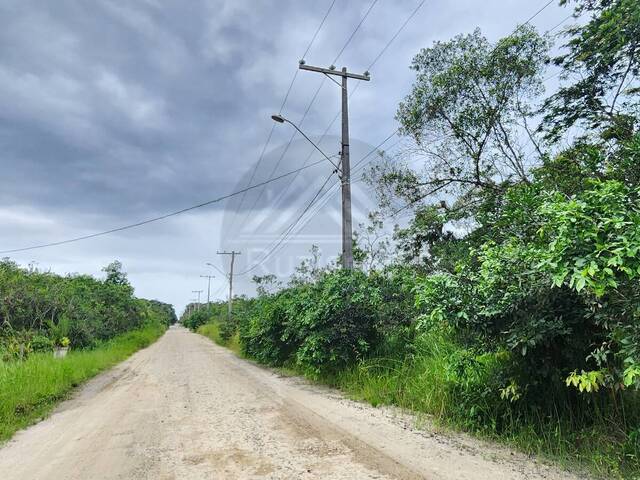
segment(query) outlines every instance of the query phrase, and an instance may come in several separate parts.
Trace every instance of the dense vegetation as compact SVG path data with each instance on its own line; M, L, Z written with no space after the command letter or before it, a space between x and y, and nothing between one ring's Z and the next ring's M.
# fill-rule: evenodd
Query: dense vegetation
M400 158L374 167L369 175L380 196L381 211L371 214L371 225L361 227L354 250L359 269L353 272L317 267L317 258L303 265L286 288L269 289L273 276L257 278L258 299L240 302L248 308L230 323L218 311L209 335L231 339L236 328L243 354L268 365L283 366L336 385L373 403L393 403L431 414L441 421L517 444L523 449L586 465L605 476L637 478L640 473L640 133L639 129L640 5L636 0L584 0L571 3L582 22L566 30L562 55L549 59L550 39L525 25L493 44L478 31L422 49L411 63L417 77L412 90L398 108L397 118L408 144L409 165ZM542 78L549 63L560 69L562 82L555 94L545 98ZM212 317L206 308L184 318L185 324L198 329ZM399 212L409 213L409 221L399 222L392 239L385 238L382 220L397 221Z
M72 389L88 378L124 359L137 350L151 344L177 319L172 306L155 300L137 299L120 263L116 261L104 268L105 277L102 281L86 275L60 276L52 273L22 268L5 258L0 265L0 441L7 439L17 430L42 417ZM52 353L55 347L68 347L72 350L63 358L54 358Z
M5 361L27 357L32 352L50 351L66 339L70 342L71 349L91 348L104 341L131 330L140 328L149 323L157 322L167 326L177 320L172 306L154 300L150 301L136 298L120 263L116 261L104 268L105 280L99 280L87 275L73 275L61 276L53 273L21 268L6 258L0 262L0 353Z

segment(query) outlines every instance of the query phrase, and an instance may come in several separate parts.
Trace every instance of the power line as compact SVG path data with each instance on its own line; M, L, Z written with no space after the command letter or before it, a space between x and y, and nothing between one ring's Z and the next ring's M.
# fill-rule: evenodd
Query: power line
M427 0L421 0L417 6L405 20L398 30L396 32L390 39L380 52L374 59L368 67L367 70L370 70L384 54L389 47L395 40L403 30L409 22L418 12Z
M287 184L274 202L274 206L277 208L281 201L286 198L286 195L288 191L295 182L299 175L299 171ZM339 117L341 112L339 110L326 128L317 143L319 146L321 143L327 135L330 129ZM303 162L303 166L306 165L316 152L315 148L312 148L308 155Z
M252 266L236 275L243 275L253 270L264 263L275 252L278 247L284 243L298 223L301 221L304 216L315 203L318 198L331 178L331 174L322 185L318 191L299 216L282 232L280 237L265 255ZM395 130L382 141L361 158L354 165L354 169L363 162L381 147L385 143L395 135L397 134L398 130ZM306 225L326 204L331 197L333 197L338 190L336 190L331 194L329 189L320 201L323 204L310 215L309 215L306 220L298 231Z
M314 217L320 212L333 197L338 193L339 189L333 189L333 187L327 191L323 197L317 203L318 206L315 209L307 218L299 230L303 228ZM359 173L364 167L363 162L375 152L379 150L381 146L394 136L398 132L396 130L382 141L377 146L372 149L355 164L357 166L362 166L359 169L354 167L354 173Z
M225 200L232 197L263 186L291 175L303 170L324 162L324 159L274 177L275 169L269 179L254 185L250 185L240 190L218 198L163 215L112 229L60 241L20 248L0 251L0 254L8 254L66 244L107 235L134 228L158 221ZM341 55L348 46L378 0L374 0L358 24L345 43L336 59ZM304 54L307 54L326 20L336 1L333 0L323 18L307 47ZM250 181L252 181L261 162L274 130L275 124L271 130L266 141L252 175ZM322 85L322 83L307 108L307 113L313 104ZM291 89L289 89L281 106L283 109ZM297 68L294 77L299 73ZM288 144L290 145L293 139L293 136ZM241 208L242 200L237 210Z
M359 22L346 40L338 54L332 63L336 63L339 58L349 45L363 24L378 1L379 0L373 0L365 13L361 18ZM316 100L327 78L323 77L311 100L307 106L301 120L297 123L300 127L303 123ZM298 132L294 131L271 172L270 177L274 175L290 147ZM259 201L262 197L263 191L261 191L256 198L252 206L248 211L244 218L245 222L251 210L254 210ZM236 217L240 209L241 203L236 210ZM271 131L272 132L274 131L275 125L273 125ZM258 164L253 172L257 171ZM282 105L280 111L281 112L284 105ZM308 48L304 54L308 53Z
M247 185L251 185L251 184L264 157L265 152L270 142L275 130L275 123L271 128L259 157L255 165ZM316 39L326 20L333 8L336 0L332 0L332 1L323 17L314 34L307 46L304 52L303 57L307 55ZM297 67L290 83L280 107L279 112L280 114L284 108L299 72ZM243 195L236 210L234 218L235 219L242 206L245 197Z
M568 20L573 17L575 16L573 15L575 14L571 13L552 28L547 30L546 33L550 33L552 32L561 26Z
M294 131L291 136L287 144L276 162L268 178L272 178L275 174L282 161L292 144L298 132ZM298 123L301 127L304 122L321 89L325 82L327 78L323 78L315 92L312 98L303 114L301 119ZM259 193L245 217L245 221L248 216L249 212L253 211L264 193L264 188ZM275 122L274 125L275 128Z
M253 270L266 261L270 256L282 243L287 237L291 231L313 204L322 192L333 175L332 172L323 183L320 188L302 212L282 233L279 240L275 244L257 263L236 275L237 276L243 275Z
M403 23L397 32L391 38L382 50L374 59L367 69L369 71L385 52L392 43L424 4L427 0L422 0L411 13ZM328 202L336 194L338 190L328 190L324 197L319 201L320 205L307 219L301 228L303 228ZM389 140L398 133L400 129L398 129L393 132L357 162L354 166L354 173L358 170L357 167ZM525 23L529 23L550 5L554 2L551 0L544 5L529 18ZM574 15L570 14L547 32L551 33ZM411 205L407 205L400 210L403 210ZM359 172L364 168L363 164ZM394 216L399 212L395 212L392 216ZM351 93L354 94L356 89Z
M553 27L550 29L546 31L546 33L550 33L552 32L564 24L565 22L571 18L576 18L573 13L571 13L561 21ZM546 77L542 80L542 83L544 83L551 79L556 77L560 75L564 71L560 68L557 72Z
M526 24L531 22L531 20L532 20L545 10L548 6L552 4L556 0L550 0L537 11L527 20L524 23Z
M14 249L0 251L0 254L7 254L61 245L106 235L142 226L210 205L263 186L299 172L307 168L323 163L323 159L313 163L285 173L254 185L250 185L243 189L205 202L142 221L111 229L91 234L55 242ZM370 68L377 62L426 1L422 0L387 43L380 53L375 57L369 67ZM360 21L341 49L334 62L339 58L350 43L378 0L373 0L365 14ZM305 51L305 56L311 47L334 5L336 0L333 0L314 34ZM275 126L273 125L249 182L252 181L272 136ZM292 228L311 207L326 185L328 178L322 187L307 206L300 217L292 224ZM531 16L525 23L529 23L550 5L555 0L550 0ZM399 131L396 130L375 148L362 158L354 167L358 165L389 139ZM293 79L286 93L280 111L284 108L299 69L296 69ZM561 22L548 31L552 32L573 15L569 15ZM317 97L317 92L307 108L307 112ZM237 210L241 208L241 202ZM354 88L352 95L356 92ZM329 128L335 120L330 123Z
M334 5L336 0L332 0L330 5L321 21L307 47L304 52L301 58L305 58L310 50L324 24ZM286 103L295 81L299 73L299 69L296 69L282 103L278 112L281 113Z
M411 13L377 56L376 56L367 69L370 70L385 52L406 26L409 22L417 13L427 0L422 0ZM354 165L354 174L358 168L357 167L391 138L398 133L400 129L397 129L388 136L362 158ZM328 190L324 198L320 200L321 206L314 211L309 218L309 220L319 212L337 192L337 190ZM531 16L525 23L529 23L550 5L554 2L551 0L544 5ZM550 32L556 29L574 15L572 14L566 17L555 26L547 31ZM354 94L356 89L353 90L352 95Z
M390 38L382 49L374 58L367 68L368 71L376 64L404 29L426 2L426 0L421 0L414 9L403 22L391 38ZM284 198L286 193L297 178L299 174L296 174L293 179L289 182L276 200L276 205ZM319 143L325 138L328 132L340 115L340 110L339 110L328 125L320 138ZM302 165L305 165L313 155L314 150L312 149ZM349 97L351 99L360 85L358 82ZM354 165L354 172L360 162L374 152L369 152L364 158ZM365 15L359 25L361 24L375 4L374 2ZM397 130L381 143L380 146L388 141L389 138L399 131ZM353 38L353 34L350 38Z
M75 242L106 235L134 228L145 225L178 215L222 201L245 192L279 180L294 174L301 170L306 169L325 162L327 160L323 159L304 166L259 183L217 198L159 216L138 222L115 228L95 233L64 240L14 249L4 250L0 251L0 254L8 254L54 246Z
M370 5L368 9L361 19L360 21L351 34L335 58L332 63L335 64L345 50L351 42L362 25L378 1L379 0L373 0Z

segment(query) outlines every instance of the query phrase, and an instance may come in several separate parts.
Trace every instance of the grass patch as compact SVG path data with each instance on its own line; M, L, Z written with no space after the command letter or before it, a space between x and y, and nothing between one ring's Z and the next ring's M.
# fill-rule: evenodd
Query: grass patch
M491 381L485 375L479 374L475 377L467 372L463 378L458 371L459 366L460 348L444 339L432 335L426 343L419 345L414 355L404 360L389 358L373 358L362 361L330 378L318 379L343 391L353 399L367 402L373 405L395 405L415 412L428 414L441 427L465 431L484 439L488 439L549 460L567 469L583 471L600 478L640 479L640 426L637 422L640 403L637 395L631 393L627 399L628 419L626 426L619 418L606 417L596 406L593 410L576 406L572 411L568 405L558 404L555 414L539 414L511 404L501 405L483 395Z
M23 361L0 363L0 441L7 440L17 431L41 419L49 413L57 403L64 399L72 389L93 376L125 359L138 350L151 344L165 332L165 326L151 325L144 328L123 334L103 343L91 350L72 351L63 359L54 359L51 353L34 354Z
M241 349L238 332L228 339L224 339L221 335L219 323L215 322L213 323L208 323L197 328L196 332L212 340L217 344L226 348L234 352L236 355L241 356Z
M493 376L500 365L500 355L485 355L475 356L443 334L434 333L420 337L412 354L402 358L393 355L372 357L332 374L320 374L303 368L290 361L275 367L278 372L287 375L302 375L313 382L338 388L351 398L369 403L374 406L394 405L419 414L426 414L440 427L450 430L464 431L480 438L493 441L548 460L572 471L578 470L599 478L640 479L640 425L637 421L640 410L640 398L631 392L627 400L627 424L620 424L620 419L605 416L606 408L577 406L572 409L568 404L555 403L554 414L533 412L524 405L512 404L495 396L496 384ZM218 323L202 325L197 332L240 355L240 346L237 335L226 342L221 338ZM560 400L563 396L549 387L549 396ZM558 388L562 391L568 392L562 383Z

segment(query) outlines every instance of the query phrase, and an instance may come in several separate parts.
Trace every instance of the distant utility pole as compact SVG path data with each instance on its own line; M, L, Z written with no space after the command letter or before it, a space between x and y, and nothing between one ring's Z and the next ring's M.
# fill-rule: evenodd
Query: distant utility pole
M196 309L199 310L200 306L200 296L203 291L204 290L195 290L191 292L193 293L197 293L197 304Z
M231 322L232 309L233 273L234 266L235 256L241 254L241 252L237 252L232 250L231 252L217 252L218 255L231 255L230 272L228 276L229 282L229 288L228 309L228 321Z
M190 305L188 305L188 314L191 315L189 314L193 313L195 304L197 300L196 299L192 299Z
M348 108L347 78L351 78L359 80L370 81L370 75L368 71L361 75L348 72L345 66L339 72L333 65L328 68L324 68L306 65L304 60L300 60L299 65L300 69L324 74L332 80L329 76L332 75L341 77L342 103L342 122L341 169L342 199L342 256L343 268L353 270L353 243L351 201L350 166L349 143Z
M207 290L207 307L211 306L210 305L210 289L211 279L216 277L212 275L200 275L201 278L206 278L208 279Z

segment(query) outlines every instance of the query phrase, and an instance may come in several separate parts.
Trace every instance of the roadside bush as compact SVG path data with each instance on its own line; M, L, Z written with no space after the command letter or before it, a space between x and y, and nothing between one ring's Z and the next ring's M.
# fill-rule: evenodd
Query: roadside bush
M302 306L306 303L307 286L288 289L273 295L265 295L258 299L254 310L251 314L244 318L239 327L240 338L244 354L265 364L280 366L289 361L300 346L300 340L301 336L290 327L291 320L303 312Z
M379 333L376 327L382 297L379 289L372 284L364 273L356 271L350 272L342 270L325 274L310 289L309 302L299 316L291 319L288 326L294 329L301 341L295 356L296 364L313 374L335 372L357 360L365 357L378 346L380 339Z
M322 273L316 282L287 289L277 294L261 297L253 311L240 325L240 336L245 354L258 360L273 365L291 364L296 366L312 376L335 373L346 366L368 355L380 345L381 335L380 329L382 294L380 287L362 272L340 271Z
M211 318L211 312L206 308L203 308L195 310L189 314L183 317L182 322L183 325L188 328L195 331L199 327L209 322Z
M72 275L62 276L47 272L23 269L7 258L0 261L0 349L3 353L3 358L22 358L32 351L44 351L52 347L48 344L59 343L63 337L69 337L72 349L88 348L128 331L139 328L151 321L158 322L166 326L175 321L175 313L172 306L161 302L137 299L119 262L114 262L104 269L107 274L106 279L101 280L85 275Z

